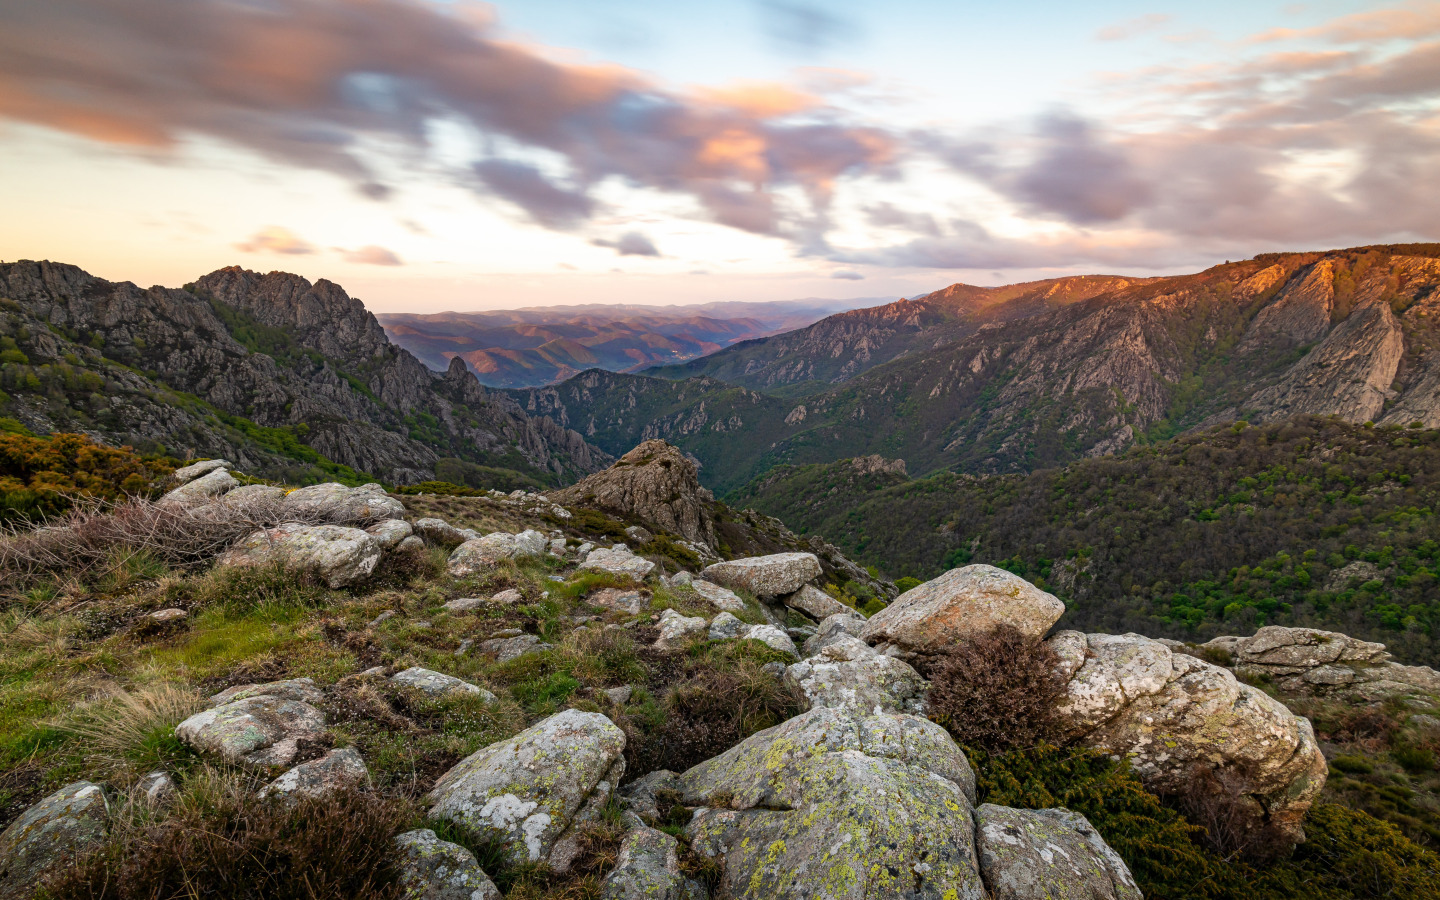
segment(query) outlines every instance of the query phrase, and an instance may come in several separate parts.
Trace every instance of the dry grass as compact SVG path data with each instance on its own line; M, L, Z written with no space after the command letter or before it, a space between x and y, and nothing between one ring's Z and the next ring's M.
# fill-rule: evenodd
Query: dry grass
M199 694L191 688L169 683L162 683L125 690L114 689L106 696L82 705L49 723L51 727L72 736L87 749L87 762L99 773L118 780L136 777L151 768L190 755L173 734L176 725L204 706Z

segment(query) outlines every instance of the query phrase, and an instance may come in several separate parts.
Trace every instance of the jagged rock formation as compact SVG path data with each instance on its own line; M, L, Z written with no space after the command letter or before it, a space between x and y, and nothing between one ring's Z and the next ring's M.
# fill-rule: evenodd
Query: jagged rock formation
M1268 680L1284 693L1300 695L1333 696L1364 702L1375 702L1394 698L1440 696L1440 672L1425 666L1408 666L1393 662L1384 644L1359 640L1344 634L1314 629L1265 626L1249 637L1217 637L1199 646L1197 653L1233 667L1238 676ZM1178 645L1189 653L1190 647Z
M335 284L278 272L263 275L233 267L208 274L182 290L106 282L70 265L24 261L0 266L0 334L34 366L49 365L67 399L61 403L23 377L5 386L14 398L4 411L40 433L64 429L90 431L112 442L147 447L163 445L174 455L225 456L250 471L279 474L326 460L402 484L431 477L438 458L451 457L527 471L549 478L571 477L601 468L609 459L578 436L546 420L527 417L509 398L486 391L461 364L441 377L389 342L373 315ZM285 436L257 432L254 425L287 430Z
M707 507L714 497L699 484L696 466L676 448L658 439L642 442L607 469L591 475L572 487L550 494L552 499L563 504L588 506L650 523L690 541L713 549L717 544L713 513Z

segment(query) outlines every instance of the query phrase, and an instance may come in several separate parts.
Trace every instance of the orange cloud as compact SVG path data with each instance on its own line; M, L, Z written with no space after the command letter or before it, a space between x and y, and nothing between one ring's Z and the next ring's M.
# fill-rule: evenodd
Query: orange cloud
M729 86L716 88L701 88L695 93L699 98L757 119L771 119L813 109L822 104L818 98L785 85L769 82L739 82Z
M315 248L288 229L280 226L267 226L247 240L236 244L236 249L248 253L270 252L285 255L307 255L315 252Z

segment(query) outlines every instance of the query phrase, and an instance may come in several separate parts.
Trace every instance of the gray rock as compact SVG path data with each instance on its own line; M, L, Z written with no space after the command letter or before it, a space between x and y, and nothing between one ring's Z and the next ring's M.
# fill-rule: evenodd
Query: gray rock
M497 531L479 538L467 540L453 550L447 564L447 570L452 576L461 577L492 569L498 562L512 558L518 554L514 535Z
M418 537L412 534L406 537L396 545L393 552L397 554L407 554L425 550L425 543Z
M804 585L794 593L783 596L780 600L787 606L805 613L819 622L832 615L841 614L850 614L861 615L856 611L811 585Z
M638 591L606 588L594 592L586 597L586 603L630 615L639 615L648 605L647 599Z
M777 597L794 593L807 583L821 576L822 570L817 557L810 553L782 553L771 555L745 558L712 564L701 571L702 578L728 588L747 590L760 597Z
M289 493L285 499L286 507L295 513L310 516L319 516L330 522L338 524L369 525L381 520L402 518L406 512L403 503L387 494L382 486L374 483L352 488L333 482L303 487Z
M175 735L198 751L216 756L228 763L263 769L290 765L297 753L300 740L314 740L324 734L325 716L309 702L320 698L319 693L307 678L264 685L251 685L228 689L212 699L212 707L189 717L176 726Z
M548 551L549 539L542 533L535 530L526 530L515 536L516 556L542 556Z
M735 639L744 635L751 627L728 612L722 612L711 621L709 629L709 636L711 640Z
M1124 862L1082 815L1063 809L1022 810L983 804L976 811L976 839L981 874L993 900L1144 900Z
M672 609L667 609L662 612L659 622L659 636L655 643L658 649L674 649L684 645L694 637L707 633L707 621L699 617L686 617Z
M441 840L430 829L420 829L399 835L395 840L401 851L399 879L403 900L501 900L501 894L470 851L458 845Z
M693 583L694 577L690 572L682 570L671 577L672 584L679 585L689 585Z
M753 625L748 628L742 636L747 639L757 640L778 651L786 653L797 659L799 658L799 653L793 641L787 633L777 626L771 625Z
M633 687L628 685L616 687L602 690L601 692L609 701L617 706L623 706L628 703L633 693Z
M493 702L496 698L491 692L464 680L420 667L411 667L392 676L391 680L395 683L414 688L433 696L445 696L455 694L479 694L485 702Z
M673 581L678 584L687 584L693 590L714 607L723 611L733 613L740 612L745 608L743 600L731 590L702 579L689 578L683 582L679 581L679 574ZM680 573L688 576L689 573Z
M444 603L442 608L451 612L468 612L482 607L489 601L485 598L458 598Z
M654 568L654 563L641 557L636 556L622 544L609 549L596 549L589 552L579 566L580 570L602 571L620 575L627 575L637 580L643 580Z
M158 623L169 623L179 621L188 617L187 611L177 608L167 608L150 613L147 617L151 620Z
M586 558L587 554L591 552L595 546L592 542L584 541L577 548L576 552L578 558L582 561Z
M567 546L566 540L562 538L554 538L549 543L549 552L558 557L562 557L566 554Z
M360 529L335 525L305 525L289 523L254 533L226 553L220 560L222 565L239 566L263 565L276 562L314 572L332 588L340 588L363 580L373 572L382 555L381 545L374 537Z
M815 634L804 642L804 656L815 655L840 638L845 636L858 637L862 634L866 620L853 611L848 610L828 617L821 621Z
M40 881L53 872L71 864L77 857L101 844L108 832L110 812L105 792L100 786L86 780L67 785L28 809L0 834L0 900L29 900Z
M240 484L225 468L217 468L207 474L185 483L164 495L159 502L169 504L189 504L206 502L222 496Z
M367 629L372 629L395 617L398 614L393 610L385 610L374 619L367 624Z
M752 736L720 756L696 766L679 777L686 806L699 806L687 829L694 852L719 860L723 869L719 890L742 900L766 898L852 900L882 897L920 898L924 900L981 900L987 896L978 874L973 817L974 775L962 753L940 726L910 715L855 716L837 709L815 709Z
M786 663L775 661L766 664L762 666L762 670L778 680L783 680L787 670Z
M1059 599L1007 571L986 565L971 565L951 570L902 594L887 607L868 620L861 636L869 644L891 644L907 652L927 653L938 651L972 635L989 631L1000 625L1008 625L1031 637L1040 638L1057 622L1065 607Z
M654 535L644 527L638 526L630 526L624 529L626 535L637 544L645 544L652 540Z
M658 798L658 792L669 791L678 796L681 791L680 778L678 774L669 770L658 770L646 774L621 787L618 792L619 800L626 810L645 821L658 822L661 817Z
M910 665L898 659L880 654L856 638L842 633L821 651L787 668L784 680L804 698L808 708L822 707L848 710L859 715L882 712L902 712L923 714L925 710L925 695L929 685Z
M416 520L414 527L415 533L428 543L444 547L454 547L464 543L467 539L464 533L458 528L439 518L428 517Z
M177 788L173 779L168 773L161 770L149 772L136 783L132 795L136 798L152 808L163 807L173 800L177 792Z
M287 495L286 489L279 486L266 484L250 484L236 487L225 493L222 500L227 504L240 505L281 503Z
M625 734L604 716L571 709L557 714L507 740L490 745L463 760L443 776L428 796L431 815L464 826L479 838L496 840L514 863L546 861L575 825L597 818L623 774Z
M523 634L515 636L500 638L493 638L479 643L480 652L490 653L495 655L497 662L507 662L529 653L552 649L552 645L542 642L539 637L529 634Z
M383 551L387 552L395 550L403 541L412 536L413 530L411 525L402 519L387 519L364 530L378 541Z
M200 477L208 474L218 469L233 469L233 464L224 459L211 459L193 463L175 470L171 477L177 485L186 484Z
M629 831L622 842L615 868L604 879L601 889L602 900L688 900L692 895L679 864L677 839L652 828L642 826Z
M273 797L296 799L311 797L321 797L339 791L368 785L370 779L368 770L361 756L356 750L349 748L334 749L319 759L300 764L281 775L260 791L260 798Z

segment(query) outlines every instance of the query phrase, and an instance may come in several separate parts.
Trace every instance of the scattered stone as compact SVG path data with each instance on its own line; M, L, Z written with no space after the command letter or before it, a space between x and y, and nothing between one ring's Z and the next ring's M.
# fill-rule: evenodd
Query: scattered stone
M666 609L661 614L659 621L659 637L653 646L663 650L677 649L687 643L692 637L705 634L708 624L703 617L687 617L671 609Z
M404 518L405 510L403 503L387 494L382 486L372 483L353 488L331 482L304 487L290 492L285 498L286 506L294 512L322 516L333 523L370 524L380 520Z
M523 597L519 590L511 588L497 593L490 598L491 602L507 604L519 603L523 601Z
M483 607L488 601L484 598L458 598L442 604L442 608L452 613L467 612Z
M654 563L641 557L636 556L624 545L617 545L610 549L596 549L589 552L579 566L580 570L602 571L620 575L627 575L638 580L643 580L654 568Z
M690 572L682 570L671 577L671 583L677 585L690 585L694 580L694 576Z
M737 618L729 612L722 612L711 621L709 629L709 636L711 640L735 639L740 637L747 632L750 626Z
M694 898L704 898L705 894L698 884L688 884L680 868L677 839L653 828L642 826L629 831L622 842L615 868L605 877L601 887L601 900L690 900Z
M848 710L858 715L885 712L925 713L925 695L929 685L914 668L901 660L880 654L855 637L841 633L819 652L786 668L785 681L804 698L808 708L822 707Z
M795 658L799 659L799 653L792 639L781 629L773 625L753 625L748 628L742 637L747 639L758 640L775 650L789 654Z
M639 615L648 604L646 599L639 591L610 588L606 588L594 592L587 597L585 602L591 605L598 606L630 615Z
M293 799L322 797L333 792L368 785L370 776L362 757L356 750L350 748L334 749L319 759L301 764L284 773L260 791L260 798L273 797Z
M617 706L623 706L628 703L633 693L633 687L628 685L601 690L601 692L609 701Z
M550 541L549 546L549 552L558 557L563 557L567 549L567 542L562 538L555 538Z
M229 763L262 769L290 765L299 750L299 741L319 738L325 729L325 716L311 704L323 697L309 679L297 679L264 685L248 685L226 690L212 698L213 707L189 717L175 727L175 736L199 751L216 756Z
M378 541L383 551L389 552L398 548L402 542L413 535L413 527L402 519L387 519L364 530Z
M420 829L399 835L395 840L401 851L399 879L403 900L501 900L501 894L480 866L475 856L468 850L456 844L440 840L431 829Z
M582 561L586 558L587 554L593 550L595 545L589 541L585 541L578 546L576 551L578 558Z
M0 834L0 897L4 900L29 900L41 880L52 872L72 864L76 858L101 844L108 832L110 811L104 789L86 780L67 785L29 808Z
M474 639L463 639L453 654L456 657L463 657L471 648L474 644Z
M775 661L765 664L761 670L770 675L778 680L783 680L787 670L786 663Z
M1064 809L1021 810L985 804L976 808L976 841L981 875L994 900L1144 900L1124 861L1101 837L1083 815Z
M189 504L203 502L222 496L240 484L225 468L217 468L209 473L188 482L170 491L161 498L159 502L169 504Z
M526 530L515 536L516 556L543 556L547 551L549 544L549 539L541 532L534 530Z
M972 565L955 569L905 592L868 620L861 636L872 645L891 644L908 653L926 653L937 652L969 636L990 631L1000 625L1008 625L1033 638L1042 638L1064 612L1064 604L1057 598L1009 572L987 565Z
M781 602L790 608L798 610L820 621L832 615L850 613L860 615L857 611L835 599L812 585L804 585L798 590L781 598Z
M167 608L150 613L147 617L153 621L159 623L170 623L182 620L188 617L188 611L177 608Z
M367 629L372 629L395 617L398 614L393 610L386 610L381 613L367 625Z
M637 544L645 544L650 542L654 537L650 531L638 525L636 526L630 526L624 529L626 535Z
M820 652L842 636L859 637L865 628L866 620L853 611L849 610L828 617L821 621L815 634L804 642L804 655L812 656Z
M532 652L537 652L552 649L552 645L541 642L540 638L531 634L521 634L516 636L500 638L493 638L480 643L479 648L481 652L490 653L495 655L497 662L506 662Z
M821 576L822 570L818 559L813 553L783 553L771 555L745 558L711 564L700 573L704 579L728 588L747 590L760 597L777 597L794 593L807 583Z
M223 459L211 459L201 461L185 466L174 471L171 477L177 485L186 484L200 477L208 474L218 469L233 469L233 464Z
M133 794L137 798L153 808L158 808L167 805L176 796L177 788L173 779L168 773L162 770L149 772L136 783Z
M428 517L416 520L414 527L415 533L425 541L431 544L444 547L454 547L464 543L467 539L464 533L458 528L439 518Z
M490 692L465 680L420 667L411 667L392 676L391 680L396 683L417 689L432 696L444 696L454 694L479 694L485 702L492 702L497 698Z
M444 774L428 797L431 815L463 826L479 839L497 841L513 863L548 861L557 844L577 825L598 817L624 772L625 734L603 715L572 709L557 714L509 739L481 749Z
M403 539L394 549L395 554L408 554L425 550L425 545L422 539L412 534Z
M677 574L675 583L682 584L688 584L693 590L714 607L723 611L734 613L742 611L745 607L742 599L732 591L711 582L701 579L688 578L684 582L678 581L680 574L689 576L689 572Z
M221 565L242 566L264 565L277 561L314 572L334 590L363 580L373 572L382 555L381 545L374 537L359 529L335 525L306 525L289 523L254 533L226 553L220 560Z

